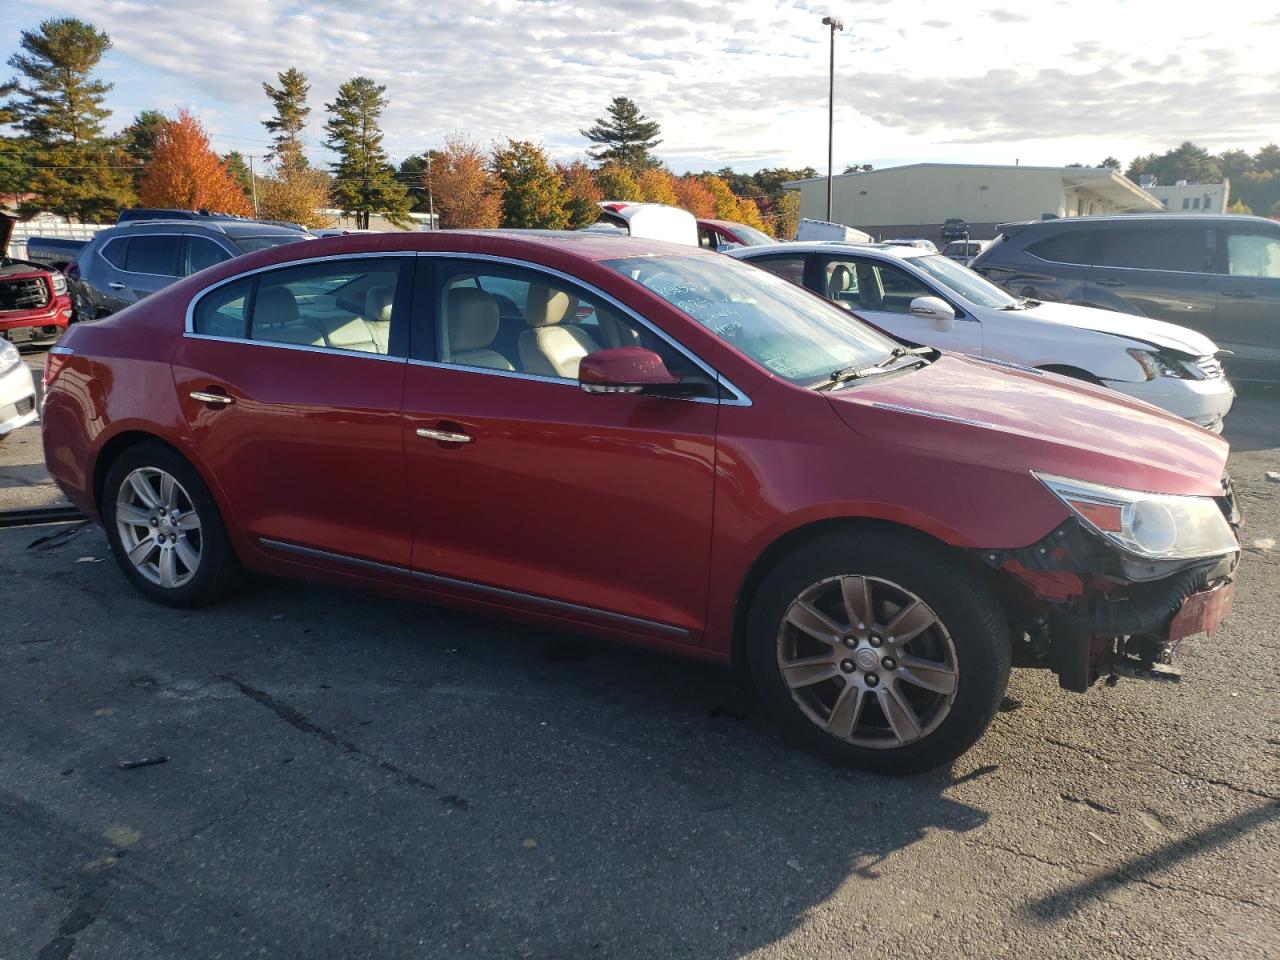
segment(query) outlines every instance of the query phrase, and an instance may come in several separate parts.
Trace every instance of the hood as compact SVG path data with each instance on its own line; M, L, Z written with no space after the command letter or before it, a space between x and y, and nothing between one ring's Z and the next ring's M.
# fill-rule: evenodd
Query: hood
M1071 478L1156 493L1220 496L1228 445L1222 438L1160 409L1103 388L1051 374L1003 368L971 358L949 354L917 371L875 378L825 395L848 427L874 441L924 451L935 458L1024 473L1031 470Z
M1173 350L1194 357L1211 356L1220 349L1209 338L1195 331L1169 322L1095 308L1052 302L1045 302L1026 311L1024 315L1036 320L1091 330L1147 343L1161 349Z
M14 225L16 221L13 217L0 213L0 260L7 259L8 255L9 244L12 236Z

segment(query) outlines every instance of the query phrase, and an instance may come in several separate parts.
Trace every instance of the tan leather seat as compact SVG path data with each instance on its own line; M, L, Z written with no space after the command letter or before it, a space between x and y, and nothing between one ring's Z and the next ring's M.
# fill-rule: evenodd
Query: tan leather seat
M832 269L828 284L827 294L830 299L837 300L850 300L849 292L853 285L853 272L845 264L838 264Z
M493 297L481 290L472 288L454 288L447 291L445 307L445 331L446 335L444 360L455 364L501 370L514 371L513 365L499 353L489 348L498 332L500 317L498 305Z
M252 339L262 341L297 345L326 346L323 333L311 326L299 323L299 313L296 298L286 286L277 285L259 287L253 310L253 320Z
M393 286L372 286L366 293L365 319L370 329L379 352L385 354L389 352L389 336L395 290Z
M583 357L600 349L591 336L573 323L561 323L577 306L577 300L564 292L544 285L533 284L529 287L525 318L530 328L521 333L518 343L521 364L524 371L531 374L576 379L580 362Z

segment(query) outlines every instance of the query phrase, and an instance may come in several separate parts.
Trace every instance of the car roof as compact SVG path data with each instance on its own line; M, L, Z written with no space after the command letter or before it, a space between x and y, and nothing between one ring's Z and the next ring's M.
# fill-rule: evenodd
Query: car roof
M203 217L199 219L155 219L126 221L98 232L97 236L116 236L155 233L223 234L229 236L271 236L282 235L291 236L304 234L305 231L257 221Z
M1204 213L1155 212L1111 215L1092 215L1057 218L1042 220L1011 221L998 224L997 231L1003 231L1006 227L1022 229L1033 227L1043 227L1051 225L1109 223L1138 221L1145 222L1196 222L1225 221L1255 224L1275 224L1270 218L1240 214L1208 214Z
M846 241L792 241L763 246L741 248L729 251L729 255L745 259L768 255L774 256L788 252L801 253L828 253L846 250L851 253L878 255L891 259L913 259L923 256L935 256L932 252L917 247L900 244L878 243L861 243Z
M720 219L702 218L697 219L699 226L707 225L732 229L740 228L747 225L738 222Z

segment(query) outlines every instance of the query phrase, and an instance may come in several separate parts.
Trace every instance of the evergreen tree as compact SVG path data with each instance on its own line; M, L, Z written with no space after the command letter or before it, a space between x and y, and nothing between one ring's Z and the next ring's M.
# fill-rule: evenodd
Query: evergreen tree
M135 192L143 176L145 168L153 155L156 139L169 122L168 118L159 110L145 110L135 116L134 120L121 133L119 138L124 154L136 165L132 176Z
M656 166L658 162L651 154L652 149L662 142L658 137L660 125L642 115L634 102L627 97L615 97L608 108L606 117L598 118L592 127L579 132L600 149L588 152L591 157L606 164L616 164L637 172L649 166Z
M1099 164L1100 168L1106 168L1118 171L1122 168L1121 162L1113 156L1108 156Z
M221 158L231 178L249 198L253 196L254 188L251 171L242 154L234 149Z
M387 104L384 94L386 88L365 77L356 76L341 85L333 102L325 105L330 117L325 126L328 137L324 144L339 156L331 168L334 176L332 196L336 204L356 218L358 227L368 229L370 214L379 213L398 226L409 226L412 222L408 215L412 202L404 185L399 181L382 145L383 135L379 127L379 119Z
M568 221L565 205L567 197L562 181L552 168L544 150L533 142L508 139L506 146L495 151L493 158L493 169L501 185L502 197L503 225L508 227L529 228L562 229Z
M4 89L12 97L2 108L30 145L28 170L19 188L39 194L40 200L30 206L87 221L110 216L131 198L129 177L116 167L123 166L121 151L103 136L103 123L110 114L103 101L111 85L93 78L93 72L111 44L107 34L76 18L44 20L36 31L22 31L18 50L7 63L19 73Z
M275 159L281 166L308 167L308 162L303 152L302 133L311 110L307 103L310 86L305 76L295 66L277 75L279 87L274 87L268 83L262 83L264 91L272 102L276 116L262 123L273 137L273 147L267 159Z

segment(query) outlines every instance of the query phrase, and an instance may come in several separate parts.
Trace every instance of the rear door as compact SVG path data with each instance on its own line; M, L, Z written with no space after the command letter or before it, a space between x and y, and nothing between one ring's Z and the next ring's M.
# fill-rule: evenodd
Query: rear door
M1234 378L1280 381L1280 231L1249 225L1222 229L1219 257L1220 276L1216 277L1219 298L1216 324L1213 336L1219 347L1234 352L1227 360L1228 373Z
M127 249L122 267L112 270L107 285L110 297L119 302L121 307L131 304L175 282L182 274L181 265L184 237L174 234L138 234L128 238Z
M265 548L322 562L368 561L406 567L411 545L400 422L408 337L406 330L412 257L343 257L264 270L217 285L198 300L173 360L175 384L190 430L240 528Z
M1214 259L1215 234L1210 221L1202 223L1182 219L1163 223L1112 224L1104 231L1091 268L1085 298L1087 302L1185 326L1213 337L1218 296L1215 279L1209 272Z

